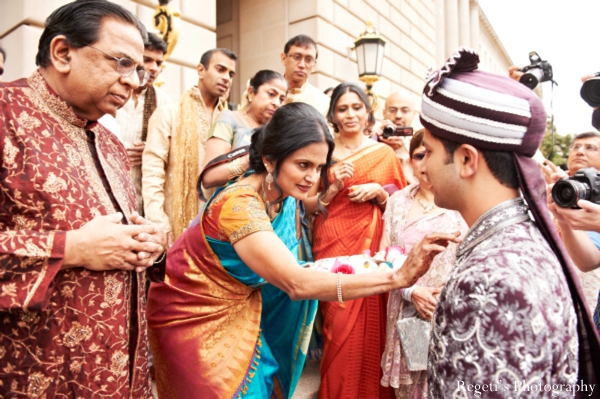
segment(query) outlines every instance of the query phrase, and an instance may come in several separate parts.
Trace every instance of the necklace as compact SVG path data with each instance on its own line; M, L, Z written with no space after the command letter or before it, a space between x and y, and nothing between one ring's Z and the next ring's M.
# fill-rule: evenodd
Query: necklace
M337 137L344 148L349 150L350 152L350 154L354 154L363 144L365 140L365 136L364 136L359 144L355 146L350 146L345 144L342 140L341 135Z
M247 115L246 111L242 111L243 115L249 126L251 128L259 127L259 125L255 122Z
M415 197L420 206L424 209L423 213L426 214L430 212L437 207L435 206L437 205L433 204L428 206L419 198L415 195Z

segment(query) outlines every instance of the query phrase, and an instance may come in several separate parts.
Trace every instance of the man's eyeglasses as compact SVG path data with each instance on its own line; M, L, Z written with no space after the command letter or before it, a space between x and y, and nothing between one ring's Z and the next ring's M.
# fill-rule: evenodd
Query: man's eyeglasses
M91 47L117 61L116 70L121 76L126 77L130 76L135 70L140 81L139 82L140 86L144 86L148 82L150 75L143 69L135 69L136 66L134 61L128 58L119 58L111 55L102 50L99 49L88 43L87 46Z
M574 143L576 144L570 144L569 149L572 151L576 151L582 148L583 147L584 148L586 152L597 152L599 149L599 147L595 145L591 144Z
M314 65L316 61L314 57L308 56L304 57L302 54L298 53L293 53L295 54L287 54L287 56L291 58L297 63L299 63L304 59L305 64L308 68L309 67Z
M421 153L416 153L412 155L412 159L416 161L422 161L426 155L427 154L423 152Z

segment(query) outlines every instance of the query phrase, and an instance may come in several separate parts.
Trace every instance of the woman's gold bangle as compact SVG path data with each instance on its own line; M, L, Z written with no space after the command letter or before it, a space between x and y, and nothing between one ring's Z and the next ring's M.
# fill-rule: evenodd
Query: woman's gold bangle
M243 174L244 170L242 166L241 165L241 161L240 159L236 159L232 161L231 161L228 166L229 170L229 178L230 180L234 178Z
M326 207L327 206L331 203L331 201L327 203L323 202L322 199L319 199L319 202L321 205Z
M318 201L318 203L325 207L326 206L328 206L331 202L331 201L327 203L326 203L322 201L322 197L321 196L322 192L318 192L317 194L317 198L319 198Z
M342 290L341 283L341 277L342 273L340 272L338 272L337 285L337 296L338 302L339 304L343 304Z
M384 205L388 200L390 196L389 194L388 194L385 200L381 203L378 204L380 205Z

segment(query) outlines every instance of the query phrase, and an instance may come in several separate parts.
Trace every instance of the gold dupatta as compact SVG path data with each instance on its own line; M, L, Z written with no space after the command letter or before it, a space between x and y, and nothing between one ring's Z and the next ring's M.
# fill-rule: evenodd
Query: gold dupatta
M173 212L172 229L175 240L198 214L198 197L196 191L196 184L199 174L199 165L203 160L208 131L211 123L208 119L205 104L200 92L197 87L193 87L183 94L179 105L175 131L172 136L171 151L169 162L173 162ZM217 118L219 111L219 105L214 110L213 118ZM199 143L201 143L202 151L199 151Z

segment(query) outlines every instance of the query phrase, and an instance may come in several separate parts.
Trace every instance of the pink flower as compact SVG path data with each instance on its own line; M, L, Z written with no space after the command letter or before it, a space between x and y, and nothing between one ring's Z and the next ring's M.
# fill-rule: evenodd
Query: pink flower
M393 262L398 256L406 254L403 248L399 246L393 245L395 246L390 246L386 248L385 255L385 260L389 262Z
M363 251L363 254L368 257L371 257L371 253L370 249L367 249Z
M343 263L337 259L336 259L333 266L331 270L332 273L352 274L356 274L354 269L351 265Z

